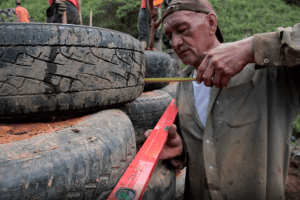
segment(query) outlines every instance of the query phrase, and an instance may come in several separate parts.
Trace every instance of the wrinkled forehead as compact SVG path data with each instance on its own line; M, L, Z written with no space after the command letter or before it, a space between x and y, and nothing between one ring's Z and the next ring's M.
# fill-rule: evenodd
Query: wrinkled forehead
M206 0L172 0L168 7L165 10L163 14L162 20L164 21L165 18L169 15L175 12L177 12L183 10L187 10L196 12L207 13L214 13L216 16L216 14L211 4Z
M205 15L208 15L205 13L198 13L193 11L183 10L181 11L179 11L172 13L165 18L163 22L164 28L164 32L169 31L175 27L178 26L185 24L188 24L186 25L193 23L202 22L204 18Z

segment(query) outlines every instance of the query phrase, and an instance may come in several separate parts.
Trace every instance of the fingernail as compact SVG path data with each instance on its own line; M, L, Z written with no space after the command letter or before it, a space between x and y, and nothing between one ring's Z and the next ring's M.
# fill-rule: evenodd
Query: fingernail
M200 84L200 81L197 81L197 84Z

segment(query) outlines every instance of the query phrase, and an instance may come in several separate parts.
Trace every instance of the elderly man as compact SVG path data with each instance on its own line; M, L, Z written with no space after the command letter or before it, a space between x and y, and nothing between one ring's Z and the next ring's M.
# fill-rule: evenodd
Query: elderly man
M197 82L182 82L178 85L175 98L179 110L176 125L172 125L168 131L169 135L167 143L160 159L169 159L175 167L180 168L187 167L185 194L185 199L242 200L264 200L285 199L284 193L288 172L290 135L292 131L293 122L300 109L300 81L299 76L300 68L295 66L300 65L300 25L285 29L279 27L277 32L261 34L236 42L222 44L223 38L218 23L216 14L207 0L173 0L163 15L164 31L171 41L172 47L187 67L182 73L182 77L196 77ZM144 135L149 136L149 130Z

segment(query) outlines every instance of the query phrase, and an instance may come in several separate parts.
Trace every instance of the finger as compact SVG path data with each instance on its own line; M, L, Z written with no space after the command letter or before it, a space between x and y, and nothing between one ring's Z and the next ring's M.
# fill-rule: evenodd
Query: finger
M203 80L202 76L203 76L204 73L208 66L208 60L207 56L206 56L198 68L197 73L196 80L199 85Z
M146 138L151 134L152 130L152 129L148 130L144 133L144 135Z
M180 136L179 136L177 132L177 128L175 124L171 125L168 131L168 138L166 146L169 147L175 147L182 146L182 140Z
M174 158L181 155L183 150L182 148L178 147L176 148L165 148L161 155L160 154L160 159L163 160Z
M229 76L223 76L220 82L222 88L223 87L227 87L229 81L231 77Z
M166 142L166 147L171 147L169 148L173 147L171 148L175 147L179 147L182 146L182 140L180 136L176 133L176 137L173 139L168 139L167 144Z
M214 76L215 71L214 66L213 67L210 63L209 65L205 71L202 77L204 84L205 85L208 87L212 87L213 83L212 85L212 79Z
M216 71L213 77L213 78L212 82L214 86L218 88L223 87L221 85L222 73L220 71Z
M177 131L177 126L174 124L173 124L169 127L168 132L168 140L174 139L176 137Z
M64 5L60 5L59 4L58 9L62 9L66 10L66 6Z

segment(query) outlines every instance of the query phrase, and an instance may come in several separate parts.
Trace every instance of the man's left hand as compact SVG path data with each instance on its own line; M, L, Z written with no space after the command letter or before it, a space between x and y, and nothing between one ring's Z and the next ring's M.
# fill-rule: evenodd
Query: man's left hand
M214 86L218 88L222 87L226 87L231 77L232 77L239 73L248 63L254 63L253 41L253 37L249 37L249 38L241 40L236 42L220 44L219 46L205 53L206 56L198 68L196 80L199 85L203 81L206 86L210 87Z
M57 5L58 3L58 9L57 13L62 15L65 10L66 12L66 5L65 1L56 0L57 1L55 1Z
M158 14L158 10L155 6L152 10L150 8L150 13L152 20L156 21Z

